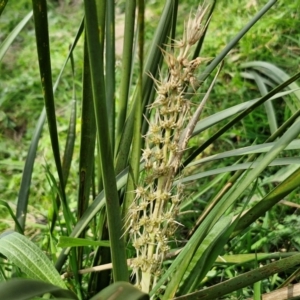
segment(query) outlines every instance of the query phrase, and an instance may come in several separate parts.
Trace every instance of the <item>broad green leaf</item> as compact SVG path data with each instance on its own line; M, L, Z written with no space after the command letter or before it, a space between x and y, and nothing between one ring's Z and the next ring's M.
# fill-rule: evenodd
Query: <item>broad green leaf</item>
M91 246L95 246L110 247L110 242L108 241L95 241L82 238L75 238L64 236L60 236L58 242L57 246L60 247L66 248L68 247L72 247Z
M4 282L0 282L0 299L19 300L29 300L49 293L56 297L55 299L61 298L70 300L73 299L78 300L77 296L71 291L64 289L61 287L57 286L41 281L34 280L28 279L19 279L15 278Z
M32 242L27 238L20 234L16 232L9 232L1 235L0 238L0 252L5 256L26 274L26 276L32 279L35 279L50 283L57 286L61 288L66 288L65 284L51 262L41 249Z

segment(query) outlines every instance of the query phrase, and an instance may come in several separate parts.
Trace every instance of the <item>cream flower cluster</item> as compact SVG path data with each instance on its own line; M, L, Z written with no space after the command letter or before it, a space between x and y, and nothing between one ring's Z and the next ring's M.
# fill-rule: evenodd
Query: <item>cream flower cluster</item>
M184 28L183 39L174 43L175 51L170 49L163 52L168 69L168 75L166 80L161 74L160 80L154 80L157 93L157 97L150 107L151 115L149 122L149 130L145 137L145 148L142 155L145 166L138 185L135 191L135 199L130 207L127 221L129 234L133 245L136 250L136 258L132 259L131 266L136 277L137 284L144 292L149 292L161 274L163 261L169 250L169 241L173 239L174 233L180 224L176 221L183 192L183 185L179 184L174 186L174 177L178 170L187 142L184 138L184 131L191 118L190 108L192 103L186 98L188 87L194 87L196 71L203 59L199 58L189 60L191 47L200 39L205 28L203 20L208 8L203 6L198 8L194 18L190 17Z

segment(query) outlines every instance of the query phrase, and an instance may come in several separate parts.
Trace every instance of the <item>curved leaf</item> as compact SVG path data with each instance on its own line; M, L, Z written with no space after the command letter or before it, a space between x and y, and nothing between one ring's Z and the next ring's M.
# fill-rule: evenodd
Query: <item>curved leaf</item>
M226 281L200 291L183 296L175 298L176 300L183 299L189 299L194 300L198 299L205 300L213 300L218 298L229 293L248 286L256 282L266 278L276 273L283 272L288 269L300 264L300 254L297 254L275 262L273 262L267 265L245 273Z
M0 252L4 255L10 260L28 276L28 277L51 283L57 286L62 288L66 288L65 284L57 271L46 255L42 252L38 246L37 246L26 237L16 232L9 232L1 235L0 238ZM3 299L10 299L8 298L0 298Z
M251 61L253 62L249 62L242 64L243 69L244 68L251 68L262 73L265 76L273 80L276 84L280 84L282 83L290 77L288 74L281 69L274 65L270 63L261 61ZM300 91L295 91L294 93L298 101L288 102L289 106L293 113L300 108L299 99L300 101ZM287 88L291 90L292 89L296 90L300 88L299 87L297 83L293 81Z
M255 153L259 153L268 152L274 144L274 142L270 142L272 143L267 143L251 146L241 148L228 151L213 155L197 160L189 164L187 167L193 166L207 162L211 161L225 158L229 157L246 155ZM295 140L293 141L283 150L299 150L300 148L300 139Z
M254 169L258 167L262 163L259 161L255 161L257 162L249 162L233 165L227 167L219 168L211 170L205 172L197 173L187 177L181 178L174 182L175 185L179 182L183 183L199 179L210 176L232 171L243 170ZM283 158L275 159L271 162L267 165L269 166L288 165L296 164L300 164L300 158L298 157L291 157L289 158Z
M138 289L130 284L131 283L123 282L116 282L103 290L92 298L89 300L103 300L110 299L121 300L125 299L136 300L146 300L150 299L148 295L142 292Z
M77 296L72 292L68 290L62 288L45 282L35 280L27 279L19 279L15 278L5 282L0 282L0 299L21 300L29 300L35 297L42 296L48 292L54 296L70 300L73 299L78 300Z
M5 40L1 43L0 50L0 61L2 60L5 54L8 49L20 32L28 22L31 18L33 14L32 10L31 12L28 13L19 23L10 33ZM0 15L1 13L1 9L3 4L5 5L5 3L2 4L0 1Z
M254 103L258 102L261 99L254 99L243 103L238 104L222 111L218 112L199 121L195 127L193 134L194 135L196 135L200 133L206 129L211 127L216 124L223 121L224 120L251 107ZM272 100L277 99L290 94L300 89L293 89L293 90L282 92L280 92L269 98L269 100Z

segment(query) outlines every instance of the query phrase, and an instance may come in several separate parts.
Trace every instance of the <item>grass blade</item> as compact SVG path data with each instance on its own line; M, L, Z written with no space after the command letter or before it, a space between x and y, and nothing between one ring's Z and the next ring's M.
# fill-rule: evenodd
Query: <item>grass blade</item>
M106 53L105 51L106 59L105 69L106 79L105 77L106 83L106 90L108 117L109 127L109 131L113 152L115 148L115 1L107 1L106 18L106 39L105 43L106 47Z
M2 0L0 3L0 17L2 13L8 1L9 0Z
M110 242L101 240L102 241L97 241L80 238L75 238L63 236L60 236L58 242L57 246L60 247L65 248L72 247L91 246L95 246L110 247Z
M127 0L126 3L125 19L124 36L124 40L122 62L122 71L120 89L120 94L119 105L120 107L118 116L117 127L117 146L121 138L121 134L122 134L127 112L129 93L130 83L131 79L133 54L133 47L135 19L136 1L134 0Z
M271 101L271 99L270 99L264 103L265 108L267 116L271 134L273 134L278 128L275 110ZM266 86L263 81L262 77L260 76L255 72L249 72L252 74L256 84L262 96L266 95L268 92L268 90Z
M21 184L19 191L17 204L16 217L20 225L20 229L21 229L20 233L24 233L27 212L28 200L33 170L34 162L35 161L38 144L41 134L46 117L46 111L44 107L36 125L35 131L34 131L26 159L22 177ZM16 226L16 230L20 231L19 230Z
M83 78L82 101L81 126L81 130L79 162L79 189L77 205L77 215L78 221L88 207L88 202L92 180L94 161L94 156L96 140L96 128L94 107L91 81L91 77L89 63L89 56L88 56L86 40L85 39L84 52L84 67Z
M8 49L20 32L32 17L33 13L32 11L28 13L20 22L9 34L6 38L1 44L0 49L0 61L2 60L5 54ZM3 10L6 3L5 1L1 1L0 4L0 16L2 11L1 10L3 6Z
M249 108L255 103L259 101L261 99L254 99L231 107L223 110L205 118L199 121L196 126L194 130L193 135L196 135L202 132L206 129L211 127L216 124L245 110ZM297 90L290 90L292 91L281 92L276 94L269 99L270 100L274 100L286 96Z

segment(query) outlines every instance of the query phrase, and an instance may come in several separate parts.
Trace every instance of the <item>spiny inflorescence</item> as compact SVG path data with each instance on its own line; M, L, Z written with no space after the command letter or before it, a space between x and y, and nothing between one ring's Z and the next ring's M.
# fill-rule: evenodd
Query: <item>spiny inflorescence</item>
M186 95L189 86L194 87L196 70L203 60L202 58L190 59L190 49L201 37L205 28L203 20L208 8L203 6L198 9L194 18L190 17L186 24L182 40L173 42L175 51L169 50L162 51L168 68L168 77L164 79L162 73L159 80L153 78L155 83L157 95L156 99L149 107L151 117L149 121L149 130L145 137L145 148L142 154L142 158L144 162L144 172L135 191L135 199L130 207L127 222L132 243L136 251L136 257L132 261L131 266L136 277L137 285L144 291L148 293L162 272L162 263L169 249L169 242L180 224L176 221L183 192L183 184L174 185L174 178L180 165L182 156L188 140L182 138L185 129L191 118L190 108L191 104Z

